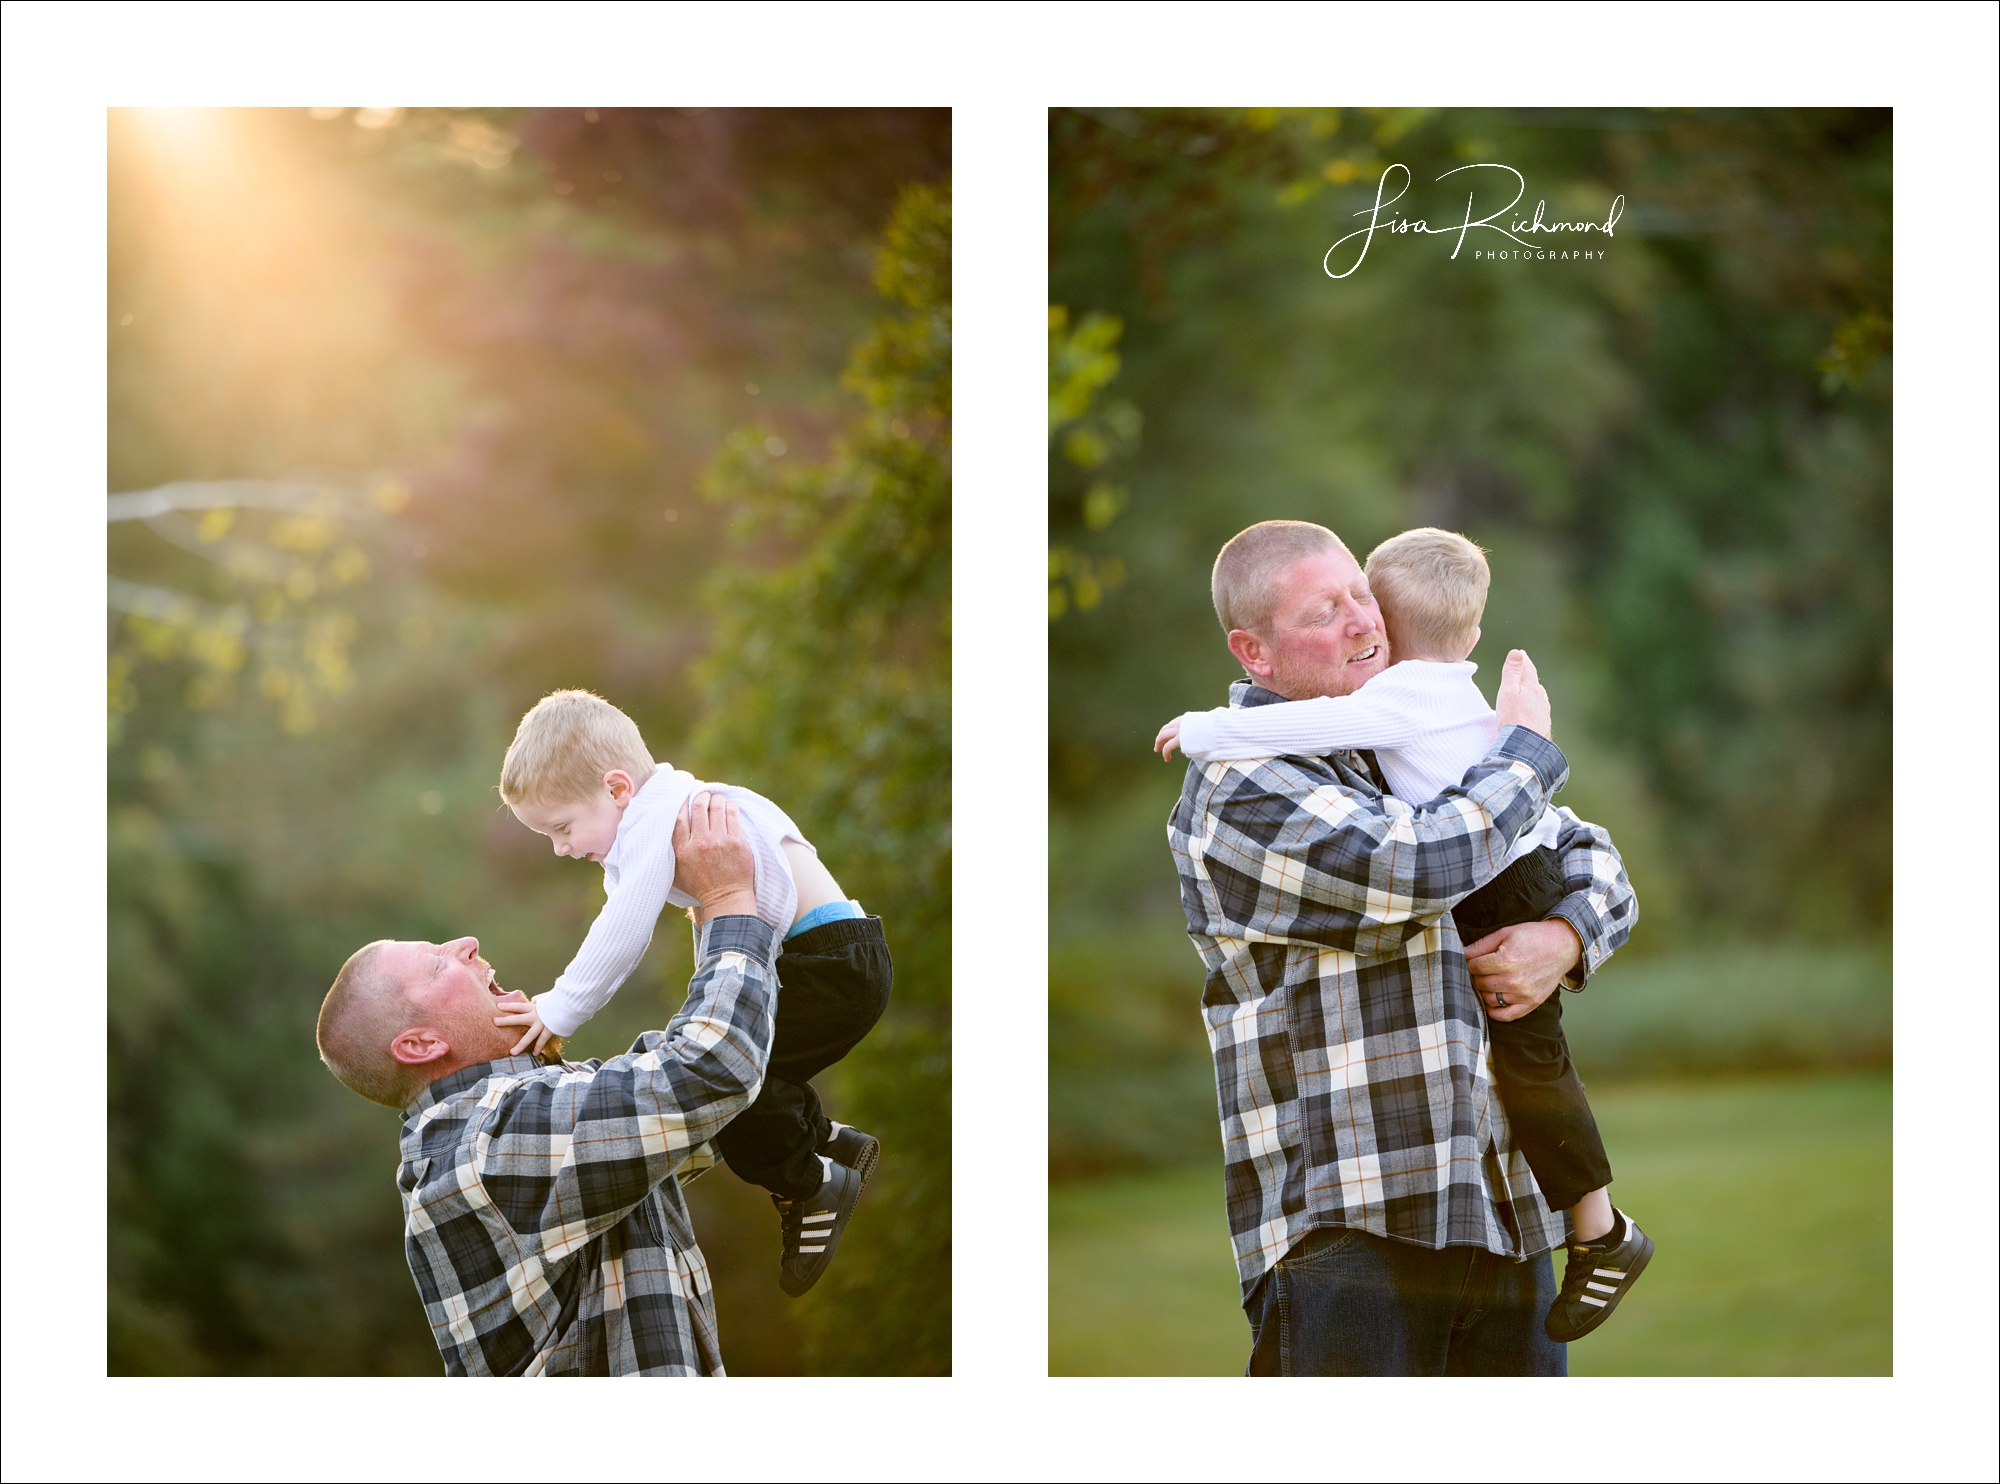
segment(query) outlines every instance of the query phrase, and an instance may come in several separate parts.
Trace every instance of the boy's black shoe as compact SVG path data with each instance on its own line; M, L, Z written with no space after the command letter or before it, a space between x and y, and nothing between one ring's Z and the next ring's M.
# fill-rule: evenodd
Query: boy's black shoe
M1545 1333L1553 1340L1563 1344L1581 1338L1605 1321L1646 1267L1654 1251L1654 1243L1622 1211L1613 1210L1621 1225L1596 1243L1570 1243L1563 1285L1545 1320Z
M861 1176L864 1188L871 1175L879 1154L879 1141L851 1126L835 1122L831 1125L832 1132L828 1139L820 1144L815 1152L853 1170Z
M774 1193L772 1198L781 1218L782 1255L780 1281L783 1292L795 1297L803 1294L820 1278L831 1261L863 1188L863 1176L845 1165L822 1156L824 1179L815 1194L799 1200L788 1200Z

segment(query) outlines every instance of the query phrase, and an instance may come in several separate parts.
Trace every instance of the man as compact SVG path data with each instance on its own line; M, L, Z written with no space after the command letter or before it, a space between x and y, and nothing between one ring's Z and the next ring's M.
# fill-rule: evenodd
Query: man
M1510 654L1495 707L1502 727L1491 753L1438 801L1390 801L1370 753L1192 764L1169 827L1190 933L1209 971L1204 998L1223 1125L1228 1213L1253 1340L1250 1374L1566 1374L1566 1351L1541 1329L1555 1286L1548 1253L1566 1237L1516 1150L1489 1077L1483 999L1500 1016L1527 1015L1562 983L1576 990L1631 931L1633 895L1609 836L1564 811L1557 845L1567 893L1548 918L1504 928L1464 948L1448 910L1491 878L1568 774L1532 664ZM1361 567L1331 530L1277 520L1242 531L1217 556L1211 591L1231 652L1249 673L1230 693L1236 707L1351 693L1389 665L1388 639Z
M673 833L681 885L701 902L698 964L684 1005L664 1031L642 1034L628 1053L603 1062L548 1064L510 1053L519 1031L496 1021L527 1003L520 993L502 991L471 937L442 944L385 941L367 945L344 964L322 1008L317 1033L322 1056L343 1084L404 1114L398 1182L405 1208L407 1256L448 1374L723 1374L709 1279L678 1184L699 1150L754 1098L763 1080L772 1036L775 986L773 930L757 916L753 858L733 802L703 794L690 801Z

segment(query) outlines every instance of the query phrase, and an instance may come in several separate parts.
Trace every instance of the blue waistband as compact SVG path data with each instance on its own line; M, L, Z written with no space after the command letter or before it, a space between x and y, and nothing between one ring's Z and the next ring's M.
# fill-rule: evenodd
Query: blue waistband
M785 936L787 940L830 922L863 918L865 914L857 901L849 900L827 903L813 909L798 920Z

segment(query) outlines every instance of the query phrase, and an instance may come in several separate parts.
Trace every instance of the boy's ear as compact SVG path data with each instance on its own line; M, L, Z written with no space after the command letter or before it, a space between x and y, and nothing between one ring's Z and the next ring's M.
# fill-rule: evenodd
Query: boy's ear
M613 769L603 774L603 782L615 803L621 810L628 804L635 791L635 786L629 774L622 770Z
M1466 659L1477 648L1481 635L1481 629L1475 625L1466 649Z

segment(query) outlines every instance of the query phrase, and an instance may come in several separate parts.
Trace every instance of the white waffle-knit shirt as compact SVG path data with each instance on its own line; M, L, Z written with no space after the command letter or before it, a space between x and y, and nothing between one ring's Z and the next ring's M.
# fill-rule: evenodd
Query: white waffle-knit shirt
M1465 772L1489 753L1498 737L1498 719L1472 680L1478 666L1468 662L1412 660L1391 665L1352 694L1184 714L1178 743L1191 760L1232 761L1272 756L1321 756L1340 749L1373 749L1393 796L1417 807L1462 781ZM1507 865L1536 849L1555 846L1561 824L1553 810L1546 807L1533 830L1519 838L1506 857Z
M606 900L576 956L551 990L533 998L545 1028L568 1037L607 1002L642 959L664 906L697 907L698 899L674 887L676 864L672 835L682 804L697 792L717 793L735 802L754 857L757 916L772 926L781 940L797 916L797 888L781 844L789 840L814 848L787 814L766 798L739 786L701 782L685 771L660 765L633 795L622 814L613 845L602 861Z

